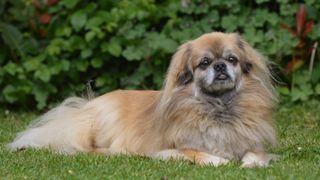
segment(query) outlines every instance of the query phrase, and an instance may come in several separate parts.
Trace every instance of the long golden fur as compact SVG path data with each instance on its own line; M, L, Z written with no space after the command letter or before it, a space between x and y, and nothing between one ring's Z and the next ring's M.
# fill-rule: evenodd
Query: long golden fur
M172 59L162 91L143 91L117 90L88 101L82 98L74 97L66 99L62 104L43 115L25 131L21 132L9 146L12 149L39 148L49 148L62 153L93 152L109 154L120 153L126 153L142 155L162 159L181 158L194 161L200 164L209 164L217 166L229 162L230 160L241 161L243 167L266 166L273 156L265 153L264 148L266 144L276 145L276 134L272 117L274 106L277 99L271 81L271 75L267 67L266 60L237 34L233 33L229 34L212 32L185 43L178 49ZM229 68L225 72L218 68ZM227 74L218 75L222 71ZM217 80L212 80L215 76Z

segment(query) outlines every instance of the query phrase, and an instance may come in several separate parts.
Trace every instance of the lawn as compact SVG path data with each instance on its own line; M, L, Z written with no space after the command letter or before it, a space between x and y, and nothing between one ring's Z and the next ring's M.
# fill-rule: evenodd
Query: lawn
M170 161L164 162L141 157L118 156L108 157L102 155L84 154L69 156L56 154L52 152L43 150L29 150L18 152L10 152L4 146L13 139L16 133L24 128L30 120L37 116L36 114L23 112L24 113L0 112L0 179L99 179L103 178L114 179L309 179L320 179L320 111L319 106L315 106L310 105L298 105L280 109L276 116L279 132L279 146L269 151L280 154L282 158L267 168L247 169L241 169L237 163L233 163L216 168L208 166L203 167L184 161Z

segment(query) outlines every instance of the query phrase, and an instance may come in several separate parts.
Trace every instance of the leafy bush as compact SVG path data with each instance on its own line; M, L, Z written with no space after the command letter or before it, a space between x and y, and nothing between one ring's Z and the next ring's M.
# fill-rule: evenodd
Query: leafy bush
M314 62L318 44L316 36L311 33L315 33L319 30L317 27L316 31L311 31L315 24L313 18L309 19L307 9L305 5L301 4L296 14L296 20L295 27L290 27L286 24L281 24L281 27L287 29L298 41L292 55L291 60L287 63L285 72L289 81L291 91L289 91L289 87L283 87L278 90L283 96L286 102L292 102L312 100L317 100L320 94L320 67L319 62L315 68L314 66ZM309 70L301 69L305 64L309 64ZM312 10L309 16L313 17Z
M47 106L49 102L56 102L75 93L79 95L85 88L86 80L95 79L98 94L118 88L133 89L160 89L165 73L171 57L179 44L205 33L213 31L239 32L255 47L284 67L291 61L299 41L294 35L288 32L288 28L283 28L284 23L289 28L295 26L295 15L299 6L295 0L279 0L275 2L270 0L242 1L212 1L166 0L162 1L144 0L131 1L127 0L103 0L91 1L69 0L49 0L45 1L35 0L16 1L2 0L0 6L0 32L2 36L0 40L0 88L4 90L0 97L0 103L4 105L17 105L29 108L37 107L41 109ZM308 14L308 20L313 22L310 32L305 37L309 42L314 42L320 38L320 27L319 16L320 4L313 0L307 0L306 7ZM312 93L317 94L318 79ZM284 94L290 94L289 89L281 89ZM291 75L287 74L287 80L291 82ZM308 44L302 49L308 52Z

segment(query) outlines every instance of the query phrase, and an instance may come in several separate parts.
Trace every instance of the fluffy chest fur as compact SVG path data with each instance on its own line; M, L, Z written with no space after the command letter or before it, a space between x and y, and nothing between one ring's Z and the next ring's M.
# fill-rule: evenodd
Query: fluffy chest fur
M198 98L194 97L190 98L182 98L183 93L177 93L177 95L167 104L166 113L163 114L163 122L161 126L162 130L165 131L165 145L181 149L188 148L200 150L220 156L225 158L238 160L250 149L255 149L259 150L263 149L264 144L271 142L275 139L274 134L274 129L272 123L267 119L263 119L265 112L257 107L247 107L246 104L241 104L237 103L239 96L234 97L228 101L224 101L219 98L212 98L211 100Z

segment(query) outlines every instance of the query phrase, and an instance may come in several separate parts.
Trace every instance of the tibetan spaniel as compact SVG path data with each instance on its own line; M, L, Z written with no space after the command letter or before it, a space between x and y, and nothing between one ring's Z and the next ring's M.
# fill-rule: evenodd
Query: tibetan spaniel
M162 91L137 90L117 90L89 100L77 97L68 98L58 106L40 117L26 130L18 134L15 140L7 146L15 151L27 148L48 148L58 152L71 154L79 152L87 152L102 153L106 155L124 153L146 156L159 159L181 159L190 160L198 164L218 166L233 161L242 162L242 167L268 166L269 161L276 156L265 152L265 145L276 145L276 129L274 125L272 116L277 100L269 70L265 59L236 33L229 33L214 32L206 34L182 44L172 58Z

